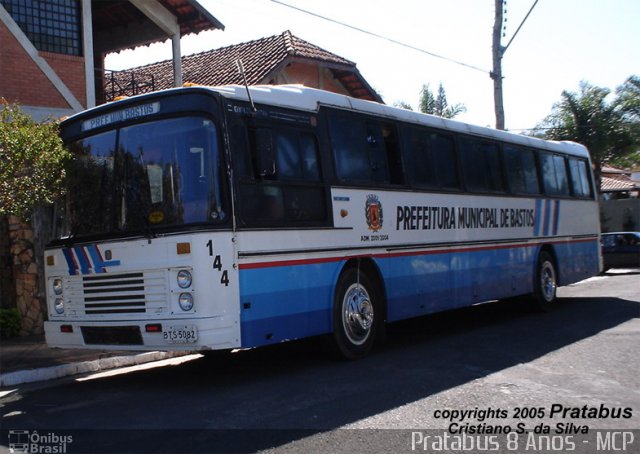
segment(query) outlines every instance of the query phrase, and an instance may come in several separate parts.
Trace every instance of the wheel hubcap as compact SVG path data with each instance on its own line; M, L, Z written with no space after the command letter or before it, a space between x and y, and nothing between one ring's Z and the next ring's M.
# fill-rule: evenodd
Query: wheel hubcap
M345 294L343 301L343 324L345 333L350 341L354 344L359 345L364 343L370 335L374 317L373 305L365 288L357 284L352 284Z
M542 267L541 274L541 288L544 299L548 302L552 301L555 295L556 289L556 283L555 272L552 264L545 262Z

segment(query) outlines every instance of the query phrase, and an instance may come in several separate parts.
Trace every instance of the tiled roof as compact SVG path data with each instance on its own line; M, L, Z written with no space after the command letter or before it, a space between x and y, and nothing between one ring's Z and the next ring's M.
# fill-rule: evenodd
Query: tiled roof
M128 0L121 0L99 1L95 0L91 2L93 30L97 41L101 41L102 51L113 52L166 40L169 36L157 26L148 26L153 22ZM198 33L205 30L218 29L223 30L225 26L195 0L158 0L159 6L166 10L176 18L182 36L192 33Z
M601 192L612 192L627 191L640 190L640 182L631 179L627 176L623 175L619 175L615 176L609 175L611 176L601 176Z
M286 62L293 60L311 62L316 61L332 69L336 75L351 92L351 96L381 100L377 94L360 75L354 63L295 36L288 30L282 34L182 57L182 69L183 81L193 83L212 86L244 83L236 62L241 58L249 85L268 83L267 77ZM126 78L130 79L130 73L134 72L136 79L143 80L153 78L154 91L173 87L173 69L171 60L164 61L126 70ZM351 87L347 86L351 82Z
M601 173L604 174L625 174L629 173L629 172L619 168L611 166L605 165L603 165L601 169Z

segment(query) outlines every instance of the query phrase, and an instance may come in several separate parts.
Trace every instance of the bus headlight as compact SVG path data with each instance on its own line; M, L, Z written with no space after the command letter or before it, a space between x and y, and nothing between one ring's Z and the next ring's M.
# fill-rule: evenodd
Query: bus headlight
M61 295L63 291L63 284L62 279L58 278L55 278L52 285L55 295Z
M189 311L193 309L194 303L194 299L191 293L181 293L178 300L180 307L183 311Z
M56 298L54 305L55 312L60 315L64 313L64 302L63 298Z
M192 274L187 270L180 270L177 274L177 282L179 287L185 289L191 286L192 282Z

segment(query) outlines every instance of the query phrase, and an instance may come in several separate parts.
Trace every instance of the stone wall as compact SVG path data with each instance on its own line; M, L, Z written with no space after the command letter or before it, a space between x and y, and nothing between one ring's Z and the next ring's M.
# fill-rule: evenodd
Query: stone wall
M9 216L8 221L8 228L10 252L13 260L12 268L13 280L15 284L15 304L22 318L21 335L42 334L44 326L44 315L46 311L45 295L42 289L44 285L38 277L42 275L40 271L34 245L34 235L31 226L23 222L15 216Z

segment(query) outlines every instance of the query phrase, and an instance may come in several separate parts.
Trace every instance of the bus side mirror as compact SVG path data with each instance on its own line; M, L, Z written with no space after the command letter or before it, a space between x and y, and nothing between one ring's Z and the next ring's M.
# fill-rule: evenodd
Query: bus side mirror
M276 172L275 159L275 150L273 144L273 138L271 129L265 128L258 128L256 131L256 156L257 174L262 177L274 176Z

